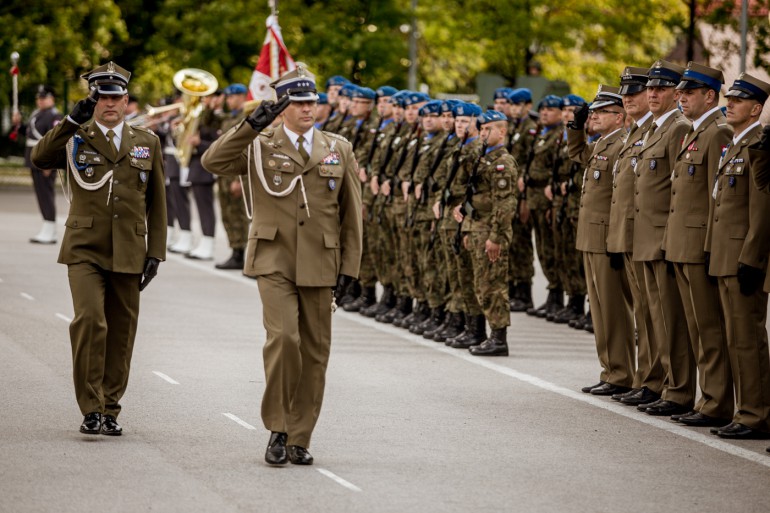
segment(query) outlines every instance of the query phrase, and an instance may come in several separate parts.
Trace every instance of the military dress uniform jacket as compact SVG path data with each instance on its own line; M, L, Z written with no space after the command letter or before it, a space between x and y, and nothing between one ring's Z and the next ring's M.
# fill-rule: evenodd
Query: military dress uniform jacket
M635 181L634 168L643 144L643 137L652 124L653 120L652 115L648 117L641 126L635 126L623 139L623 146L619 152L617 162L613 169L613 186L610 216L609 231L607 237L607 251L615 253L632 253L633 245L634 215L634 185Z
M515 161L502 144L501 146L480 157L477 173L476 192L472 197L473 215L467 215L463 221L463 232L489 232L488 238L491 242L507 246L510 242L512 237L512 221L517 209L517 190L516 183L518 171Z
M199 133L200 142L194 149L189 165L190 171L188 179L193 184L199 185L213 184L215 180L214 176L206 171L201 163L201 157L205 152L221 134L221 125L222 119L212 110L206 108L201 115Z
M337 136L315 129L309 161L305 163L287 135L282 124L274 129L266 129L257 134L248 123L242 122L217 140L201 159L207 171L218 175L231 176L249 174L253 211L245 260L244 273L250 276L262 276L277 273L301 287L334 287L339 274L358 277L362 248L362 234L361 189L351 144ZM306 203L298 179L293 191L283 198L269 195L259 177L253 161L249 164L247 156L248 147L256 137L261 145L261 162L267 187L274 192L285 191L296 177L302 176L307 198Z
M712 205L711 191L722 151L727 147L732 137L732 130L727 123L721 111L716 111L706 118L695 131L689 134L682 144L674 169L672 177L670 210L665 231L663 248L666 252L666 260L679 263L704 263L704 249L710 209Z
M582 187L576 239L576 249L584 252L605 254L607 250L607 236L609 231L613 176L612 172L623 144L623 130L619 129L598 140L593 146L591 157L585 160L585 150L589 148L584 130L568 129L569 157L585 165Z
M770 249L770 196L759 191L752 181L752 164L749 159L749 147L759 141L761 127L757 126L741 139L738 144L731 144L721 159L712 192L715 196L715 204L712 210L706 241L706 250L711 252L709 272L712 276L733 276L737 273L739 263L766 270L768 253Z
M112 156L112 151L105 136L93 120L80 126L68 120L61 123L48 133L33 150L32 159L36 166L46 169L67 169L66 143L74 136L82 140L74 149L74 163L83 168L76 171L85 183L94 184L100 181L112 170L113 176L101 187L92 191L82 188L72 177L67 176L73 193L58 262L64 264L91 263L111 272L141 274L147 257L165 260L166 238L166 225L165 182L162 151L158 137L150 130L124 124L120 148L116 157Z
M663 238L670 207L671 189L671 174L686 134L690 128L690 124L679 110L671 114L655 132L648 131L644 144L637 159L635 170L636 180L634 205L633 261L653 261L663 259Z

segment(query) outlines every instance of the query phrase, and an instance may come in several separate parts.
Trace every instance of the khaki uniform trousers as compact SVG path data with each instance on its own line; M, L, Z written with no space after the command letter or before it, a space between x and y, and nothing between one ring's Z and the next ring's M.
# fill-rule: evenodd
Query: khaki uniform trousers
M669 273L666 260L644 261L644 276L648 301L652 319L654 344L661 355L661 362L667 374L667 382L662 394L662 399L690 408L694 405L696 382L696 365L687 329L684 310L675 277Z
M594 327L595 340L599 362L603 369L600 375L601 381L620 386L631 387L634 376L634 354L633 319L631 307L631 295L624 271L611 269L609 258L605 253L583 253L587 289Z
M719 418L731 418L734 411L733 386L725 334L725 322L719 302L719 290L716 282L712 283L706 275L705 264L674 263L675 274L685 313L693 354L697 356L698 376L701 396L693 409L706 415Z
M732 421L743 424L753 429L770 431L770 357L768 351L768 338L766 328L768 294L759 290L749 296L742 295L736 276L718 277L720 299L726 325L727 344L734 383L737 409Z
M331 311L332 291L330 287L300 287L279 274L256 277L263 307L263 322L266 332L266 340L263 350L265 374L265 388L261 409L264 426L270 431L288 433L288 444L309 448L312 433L320 413L325 387L325 376L331 345Z
M131 358L137 326L140 299L139 286L141 275L110 272L90 263L68 264L68 274L74 311L74 318L70 325L70 334L73 363L73 374L76 398L82 414L97 412L117 417L121 409L119 402L127 388Z
M661 394L664 388L666 380L666 373L661 363L661 356L659 350L653 342L652 337L653 330L651 315L647 298L644 277L644 262L633 262L631 253L624 253L624 263L632 298L633 309L637 335L637 367L633 383L633 388L640 388L645 387L657 394Z

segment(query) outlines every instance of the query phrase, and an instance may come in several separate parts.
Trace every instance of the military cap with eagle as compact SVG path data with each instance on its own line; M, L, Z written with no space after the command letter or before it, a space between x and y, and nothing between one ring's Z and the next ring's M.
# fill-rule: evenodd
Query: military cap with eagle
M275 81L269 85L275 90L278 99L288 95L290 101L301 102L314 102L318 100L318 96L316 88L315 76L307 70L306 66L302 63L297 63L296 68L286 73Z
M100 95L123 95L128 94L127 86L132 73L111 61L81 75L82 78L88 81L89 89L95 89Z

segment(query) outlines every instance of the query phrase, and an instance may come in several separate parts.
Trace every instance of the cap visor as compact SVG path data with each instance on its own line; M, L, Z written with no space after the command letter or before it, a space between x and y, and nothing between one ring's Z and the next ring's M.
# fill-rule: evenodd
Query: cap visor
M692 89L703 88L708 86L700 82L691 80L682 80L676 87L677 90Z
M678 83L671 81L657 78L649 80L646 84L646 87L675 87Z
M288 95L290 100L294 102L316 102L319 98L316 93L308 92L298 92L296 93L292 93Z
M750 99L755 98L755 95L739 89L732 88L724 95L727 97L736 97L744 99Z
M619 95L630 95L639 93L645 90L646 86L642 84L631 84L627 85L621 85L619 89Z
M116 84L96 84L97 92L103 95L124 95L128 92L126 88L120 85Z

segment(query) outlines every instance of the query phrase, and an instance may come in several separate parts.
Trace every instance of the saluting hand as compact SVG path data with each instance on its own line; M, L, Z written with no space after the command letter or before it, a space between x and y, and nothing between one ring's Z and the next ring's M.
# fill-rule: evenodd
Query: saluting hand
M269 101L264 101L247 117L246 121L251 125L254 130L258 132L270 126L277 117L288 107L290 100L288 95L283 95L277 102Z
M92 118L98 99L98 93L94 89L89 96L77 102L68 116L78 124L82 124L88 121Z
M158 268L160 263L159 259L152 257L147 257L145 263L144 270L142 274L142 278L139 285L139 290L142 291L146 288L149 283L157 274Z

